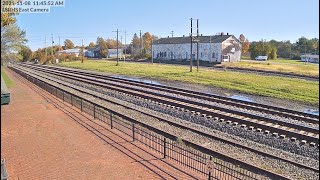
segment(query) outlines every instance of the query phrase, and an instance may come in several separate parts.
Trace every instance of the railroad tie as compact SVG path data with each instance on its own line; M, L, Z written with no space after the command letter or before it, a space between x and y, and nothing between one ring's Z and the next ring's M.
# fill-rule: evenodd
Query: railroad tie
M295 137L291 137L291 141L294 142L298 139Z
M305 140L301 140L301 144L304 145L308 142Z
M282 139L285 139L286 137L286 135L282 135L284 134L280 135L281 140Z
M278 137L278 133L275 132L271 134L275 137Z
M310 145L311 147L315 147L316 145L316 143L315 142L311 142Z
M246 125L245 124L241 124L240 128L241 127L242 128L246 128Z

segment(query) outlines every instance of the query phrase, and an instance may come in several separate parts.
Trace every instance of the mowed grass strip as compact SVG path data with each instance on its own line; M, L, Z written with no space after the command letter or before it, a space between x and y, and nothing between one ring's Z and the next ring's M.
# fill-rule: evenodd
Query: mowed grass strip
M220 66L229 67L236 67L241 68L254 69L265 70L282 72L303 75L318 77L319 77L319 64L314 64L310 63L304 64L306 63L296 60L284 60L281 59L277 60L271 60L259 62L260 61L255 61L247 60L239 62L230 62L224 63Z
M308 81L304 80L269 76L256 75L251 73L243 73L227 71L218 71L206 69L200 69L200 72L194 72L190 73L188 67L153 64L131 63L126 63L120 62L118 67L115 62L101 61L87 61L83 63L77 61L75 62L64 62L59 64L60 66L91 70L116 74L148 78L152 78L164 80L179 81L223 88L234 90L240 92L251 94L273 97L291 100L298 101L314 105L319 105L319 82Z
M5 67L1 66L1 74L5 83L8 89L9 88L10 88L14 86L15 84L8 76L5 72L4 68Z

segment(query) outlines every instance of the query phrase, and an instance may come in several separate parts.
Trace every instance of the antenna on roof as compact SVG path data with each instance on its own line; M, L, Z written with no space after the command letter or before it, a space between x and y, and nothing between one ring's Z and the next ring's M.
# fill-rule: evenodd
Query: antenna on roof
M171 34L173 38L174 31L171 31Z

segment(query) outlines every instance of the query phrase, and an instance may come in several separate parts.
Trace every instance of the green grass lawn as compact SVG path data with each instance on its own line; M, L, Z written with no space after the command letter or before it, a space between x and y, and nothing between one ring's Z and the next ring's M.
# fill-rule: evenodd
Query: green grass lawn
M218 71L206 69L201 69L200 73L194 72L190 73L188 67L155 64L127 63L120 62L118 67L115 62L101 61L87 61L84 63L78 62L64 62L57 65L62 66L90 70L92 70L109 73L148 78L153 78L165 80L179 81L223 88L234 90L245 93L281 98L298 101L314 105L319 105L319 82L305 81L305 80L266 76L244 73L225 71Z
M305 64L305 63L298 60L288 60L281 59L277 60L258 61L250 60L244 60L240 62L229 62L221 64L220 66L229 67L238 67L242 68L255 69L266 70L275 71L305 75L317 77L319 77L319 64L315 64L309 63Z
M10 79L6 73L5 74L4 68L5 67L1 66L1 74L5 83L8 89L9 88L10 88L14 86L14 82Z

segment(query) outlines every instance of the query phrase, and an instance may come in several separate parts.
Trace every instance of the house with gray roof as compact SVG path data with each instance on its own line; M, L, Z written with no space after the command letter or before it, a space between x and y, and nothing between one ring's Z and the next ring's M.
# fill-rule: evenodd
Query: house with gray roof
M233 62L240 61L241 57L241 51L242 47L241 43L235 36L227 34L228 35L199 36L199 58L201 61L218 62L216 63L225 62ZM152 55L154 59L167 60L190 60L191 50L191 37L175 37L161 38L153 42L152 47ZM196 59L197 55L197 45L195 41L193 43L192 56L195 61Z

